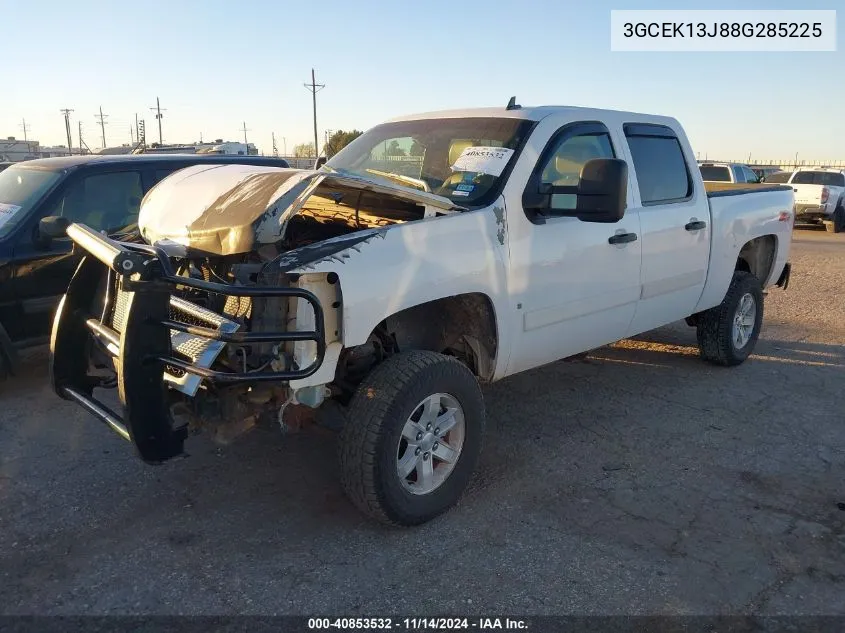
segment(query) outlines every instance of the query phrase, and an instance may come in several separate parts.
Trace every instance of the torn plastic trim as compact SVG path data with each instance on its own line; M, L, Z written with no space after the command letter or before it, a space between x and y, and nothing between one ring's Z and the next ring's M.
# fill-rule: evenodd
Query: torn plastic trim
M319 264L328 261L343 263L350 257L349 251L355 251L360 252L362 246L377 237L384 239L387 228L380 229L367 229L306 245L283 253L270 262L267 266L278 266L280 272L285 273Z

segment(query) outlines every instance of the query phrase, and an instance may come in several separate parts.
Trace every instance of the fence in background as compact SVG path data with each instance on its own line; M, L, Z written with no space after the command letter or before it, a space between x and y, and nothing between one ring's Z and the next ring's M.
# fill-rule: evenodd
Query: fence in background
M793 170L798 168L817 167L822 168L845 169L845 160L833 161L827 161L817 160L813 161L803 160L795 161L794 159L786 160L759 160L755 159L750 161L746 159L719 160L707 158L705 159L699 159L699 162L718 163L738 163L747 165L751 167L777 167L785 171Z

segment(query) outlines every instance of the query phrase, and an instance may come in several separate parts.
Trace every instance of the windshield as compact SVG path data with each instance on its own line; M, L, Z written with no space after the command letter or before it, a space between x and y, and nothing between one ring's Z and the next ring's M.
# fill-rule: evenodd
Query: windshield
M460 205L488 205L499 191L503 173L514 161L533 125L532 121L509 118L440 118L388 123L377 126L356 139L327 162L327 168L351 172L359 176L380 178L413 188L447 197Z
M29 211L40 201L43 196L62 175L61 172L48 171L17 166L13 166L0 172L0 238L5 237L27 216Z
M731 179L728 167L718 166L701 166L700 169L703 181L719 181L730 182Z
M845 186L845 175L838 172L810 171L801 171L796 173L792 181L793 184L810 184L841 187Z

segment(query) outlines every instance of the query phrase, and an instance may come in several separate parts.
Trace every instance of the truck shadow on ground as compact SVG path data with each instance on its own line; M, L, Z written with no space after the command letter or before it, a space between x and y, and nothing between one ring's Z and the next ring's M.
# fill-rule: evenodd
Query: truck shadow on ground
M694 442L712 432L711 425L756 406L764 412L767 399L807 385L841 387L845 347L761 340L754 358L736 369L713 368L701 362L694 347L694 332L675 329L659 330L594 352L584 361L556 363L509 378L487 388L488 430L481 464L462 505L472 508L497 503L516 485L531 499L530 481L537 476L549 476L565 481L577 477L571 465L588 452L596 477L614 470L650 442L676 442L680 436ZM339 536L352 526L374 534L381 530L363 519L345 498L338 483L335 437L309 431L286 437L275 427L258 428L230 446L216 447L201 436L188 441L190 457L154 467L140 463L125 444L88 416L52 395L44 366L47 357L38 354L3 388L28 398L51 399L49 411L63 422L61 430L45 419L29 432L18 456L3 467L5 479L26 475L22 462L37 458L45 435L55 432L65 435L51 442L61 446L52 458L78 478L73 487L85 490L80 503L88 513L103 520L100 538L111 540L141 529L139 522L172 547L188 547L238 537L244 546L270 541L278 542L317 528ZM203 526L209 513L226 528L213 534ZM789 431L786 417L783 422L767 421L771 429ZM688 422L683 430L662 420L675 417ZM732 402L732 395L751 390L755 397ZM58 478L50 494L59 494L68 481ZM559 460L541 468L537 462L557 454ZM799 364L810 371L804 376L792 370ZM782 379L773 381L770 369Z
M554 363L487 386L488 434L478 471L457 509L416 530L389 530L365 520L347 501L338 482L335 438L315 431L283 436L277 427L259 427L232 445L218 448L201 436L188 441L189 456L157 467L141 464L126 444L73 405L59 400L49 388L43 356L36 356L2 391L24 401L7 409L0 425L5 443L0 462L0 517L5 526L0 542L15 542L0 555L4 568L14 570L9 584L26 588L34 601L51 599L49 583L64 579L76 587L109 560L124 560L149 574L169 573L174 564L203 565L233 573L248 566L285 587L311 568L339 569L363 563L382 547L398 558L411 558L428 537L456 543L438 564L461 559L462 551L509 550L526 533L593 543L614 556L641 556L673 574L695 564L726 580L759 568L765 583L811 577L838 578L842 571L835 555L844 532L841 484L845 462L835 398L804 411L799 394L808 389L840 388L845 357L843 346L761 340L754 358L734 370L708 366L697 358L692 330L672 326L594 352L584 361ZM762 599L749 589L748 609L760 608Z

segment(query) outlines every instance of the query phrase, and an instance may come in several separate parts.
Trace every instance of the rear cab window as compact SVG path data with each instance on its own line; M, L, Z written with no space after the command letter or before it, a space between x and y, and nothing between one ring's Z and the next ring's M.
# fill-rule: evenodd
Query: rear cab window
M701 165L700 170L703 181L727 182L731 181L729 170L727 166Z
M814 171L800 171L795 174L791 184L809 184L829 186L845 187L845 175L838 172Z
M674 131L667 126L652 124L629 123L623 126L635 170L642 206L648 206L681 202L691 199L693 192L693 184L680 141Z

